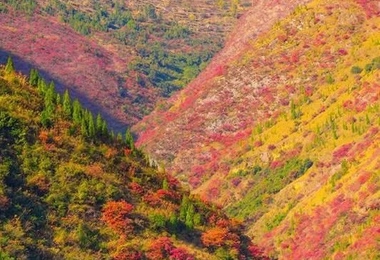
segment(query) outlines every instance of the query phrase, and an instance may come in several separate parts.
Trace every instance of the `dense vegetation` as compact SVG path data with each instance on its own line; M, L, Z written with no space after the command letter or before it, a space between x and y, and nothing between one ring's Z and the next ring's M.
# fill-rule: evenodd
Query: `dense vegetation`
M152 166L147 157L135 147L129 130L125 135L109 133L106 123L99 115L95 117L76 100L72 101L67 91L62 95L55 92L53 83L46 83L36 70L31 70L28 78L15 72L12 60L8 59L8 64L0 69L0 259L195 259L235 259L260 257L260 251L242 233L241 225L226 218L217 208L198 199L182 189L177 180Z
M7 3L14 8L32 16L36 11L45 15L59 17L60 21L69 25L78 32L84 35L92 35L97 32L106 32L112 38L127 46L133 46L137 56L132 64L124 64L131 70L139 72L146 76L137 79L140 86L145 87L144 77L152 85L160 89L162 96L169 96L175 91L183 87L192 80L222 46L223 38L213 37L196 37L190 28L185 25L181 25L174 21L166 19L156 11L156 7L151 4L145 4L135 9L129 8L123 1L113 1L109 3L101 1L94 2L88 6L75 5L59 0L52 0L44 2L33 0L26 1L8 0ZM179 48L187 51L172 51L178 48L179 44L184 46ZM0 10L7 11L6 6L2 5ZM174 44L169 41L177 40Z
M249 227L248 234L272 256L285 259L379 259L380 181L379 177L380 111L379 27L380 21L380 8L375 1L347 0L332 3L328 0L296 1L275 1L257 1L259 9L251 11L235 33L236 41L243 41L239 48L230 43L195 81L179 93L179 98L173 98L145 118L134 129L141 134L138 143L156 158L165 161L168 170L206 199L220 203L231 216L244 219ZM272 23L272 27L256 36L253 30L261 24L257 17ZM300 5L290 10L287 17L277 22L265 18L283 14L295 2Z

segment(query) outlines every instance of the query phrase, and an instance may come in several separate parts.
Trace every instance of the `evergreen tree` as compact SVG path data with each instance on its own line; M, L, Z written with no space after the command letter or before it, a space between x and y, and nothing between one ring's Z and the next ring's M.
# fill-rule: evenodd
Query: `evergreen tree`
M72 114L72 106L70 96L68 91L67 89L64 93L63 98L63 107L64 115L68 118L70 118Z
M48 115L52 115L54 111L55 107L56 95L54 84L55 83L51 82L44 95L45 110L50 114Z
M77 99L75 99L72 106L73 106L73 113L72 115L74 123L80 124L82 121L82 109L81 105Z
M81 133L84 137L88 137L88 129L86 121L84 117L82 117L81 120Z
M98 112L96 119L96 131L97 135L101 135L103 134L102 131L103 120L100 114Z
M103 119L101 130L102 135L104 136L108 136L108 129L107 124Z
M87 114L88 120L88 136L90 137L94 137L96 133L95 125L93 117L91 112L88 112L88 116Z
M187 211L186 212L185 223L186 227L192 229L194 226L194 219L195 209L193 205L194 204L190 204L188 207Z
M56 105L60 105L61 103L61 96L58 92L56 95Z
M30 71L29 80L29 84L33 86L37 86L38 85L39 75L38 71L36 69L32 68Z
M46 92L47 88L48 88L46 83L44 79L41 77L39 77L38 80L37 86L40 93L43 94Z
M180 206L180 210L179 219L183 221L185 221L188 207L189 205L189 200L187 196L185 194L182 198L181 204Z
M9 74L15 71L14 68L14 66L13 59L9 56L7 60L7 62L5 67L5 71L8 75Z
M130 131L130 129L127 129L125 136L125 141L128 146L131 150L135 150L134 141L133 137Z
M195 226L201 225L202 223L202 218L201 214L197 213L194 215L193 221Z
M116 138L118 142L119 140L121 143L122 139L122 134L120 133L118 133Z
M50 110L43 110L41 113L40 117L41 123L43 126L47 128L52 126L52 116L50 112L48 111Z
M162 188L165 190L169 190L169 185L167 179L164 179L162 184Z

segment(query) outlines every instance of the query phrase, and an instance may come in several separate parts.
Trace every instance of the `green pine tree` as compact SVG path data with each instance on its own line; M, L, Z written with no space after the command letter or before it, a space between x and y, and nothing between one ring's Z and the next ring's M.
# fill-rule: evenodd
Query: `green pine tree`
M39 93L43 94L47 91L48 87L44 79L40 77L39 76L37 85Z
M61 96L58 92L56 95L56 105L60 105L61 103Z
M13 73L15 71L14 66L13 59L9 56L7 60L7 62L5 68L5 72L8 74Z
M100 114L98 112L96 119L96 131L97 135L102 135L102 130L103 120Z
M162 188L165 190L169 190L169 185L167 179L164 179L162 184Z
M193 205L194 204L189 204L186 214L185 221L186 228L187 226L190 229L194 228L194 219L195 209Z
M84 117L82 117L81 122L81 133L84 137L88 137L88 130L87 123Z
M88 133L89 137L94 137L96 133L96 130L94 120L92 114L93 113L88 112Z
M103 119L101 130L102 135L106 137L107 135L108 137L108 129L107 124Z
M180 211L179 218L181 221L185 221L186 219L187 210L189 205L189 199L185 194L182 198L181 204L180 207Z
M133 137L130 131L130 129L127 129L125 136L125 142L131 150L135 150L134 141Z
M80 124L82 121L82 109L81 105L77 99L75 99L72 106L73 108L73 113L72 115L74 123Z
M33 86L37 86L38 85L39 75L38 71L37 70L32 68L30 71L29 80L29 84Z
M72 114L72 106L70 96L68 90L65 90L63 97L63 107L64 115L68 118L70 118Z

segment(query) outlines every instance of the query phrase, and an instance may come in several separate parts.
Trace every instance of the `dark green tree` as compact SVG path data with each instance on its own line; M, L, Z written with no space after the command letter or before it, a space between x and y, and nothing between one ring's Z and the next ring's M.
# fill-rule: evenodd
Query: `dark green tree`
M82 122L82 107L80 103L77 99L75 99L72 106L73 108L73 113L72 115L74 123L81 124Z
M195 209L193 204L189 204L188 208L186 212L185 223L186 227L190 229L194 228L194 221Z
M7 74L11 73L15 71L14 66L13 59L9 56L7 60L6 66L5 67L5 71Z
M84 137L88 137L88 130L87 123L84 117L82 117L81 120L81 133Z
M64 93L63 98L63 111L66 118L70 118L72 114L72 105L70 97L68 90L67 89Z
M185 221L188 207L189 207L189 199L185 194L182 198L181 204L180 207L180 211L179 218L181 221Z
M131 150L135 150L134 141L133 137L130 131L130 129L127 129L125 136L125 142Z
M39 75L38 71L36 69L32 68L30 71L29 80L29 84L33 86L37 86L38 85Z
M169 185L167 180L166 177L163 181L162 186L163 189L165 190L169 190Z
M40 93L43 94L45 93L48 87L45 81L42 77L39 77L38 80L37 86Z
M88 112L88 116L87 114L88 120L88 136L91 137L95 137L96 131L94 120L93 116L91 112Z

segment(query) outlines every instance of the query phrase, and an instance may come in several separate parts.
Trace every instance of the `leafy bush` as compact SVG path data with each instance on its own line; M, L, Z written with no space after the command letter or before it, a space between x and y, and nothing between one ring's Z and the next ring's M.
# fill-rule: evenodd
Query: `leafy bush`
M351 73L355 74L359 74L364 70L358 66L353 66L351 69Z

